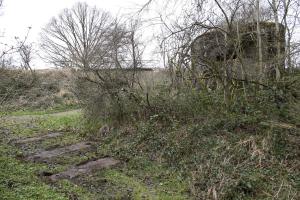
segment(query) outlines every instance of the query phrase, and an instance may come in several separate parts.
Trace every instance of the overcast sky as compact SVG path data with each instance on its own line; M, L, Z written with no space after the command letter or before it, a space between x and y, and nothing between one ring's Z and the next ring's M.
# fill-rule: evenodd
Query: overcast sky
M57 16L64 8L69 8L73 6L73 5L80 0L4 0L4 4L3 8L1 12L0 21L0 30L3 36L0 41L10 43L9 41L14 40L12 39L16 36L23 38L28 26L32 27L29 37L30 41L37 42L38 36L41 29L43 27L48 23L53 16ZM91 6L95 5L99 8L103 9L110 12L115 15L124 13L128 13L137 9L148 0L84 0ZM39 61L40 62L35 62L35 67L42 68L46 67L45 64Z
M0 42L5 43L12 44L15 36L23 38L27 31L27 27L32 27L29 37L29 42L38 43L39 34L42 28L49 22L52 17L56 16L65 8L70 8L80 0L5 0L2 10L0 12ZM82 0L80 1L86 2L91 6L96 6L115 15L118 15L135 12L149 0ZM151 53L156 50L155 42L151 36L160 29L146 27L141 34L147 37L146 41L147 45L146 52L146 59L152 60L160 59L154 55ZM46 68L50 66L36 57L33 63L33 68ZM154 12L161 10L165 11L165 7L157 5ZM300 39L300 27L296 29L296 39ZM176 15L172 8L170 14ZM176 5L181 9L185 5ZM165 1L161 0L157 2L163 3ZM147 14L151 17L151 12ZM162 66L154 66L158 68ZM161 65L158 60L159 65Z

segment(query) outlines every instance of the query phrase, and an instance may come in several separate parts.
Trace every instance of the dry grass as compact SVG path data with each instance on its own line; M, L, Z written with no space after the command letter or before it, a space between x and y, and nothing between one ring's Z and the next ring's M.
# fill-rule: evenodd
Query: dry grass
M48 70L36 70L33 75L29 71L15 70L5 70L5 79L0 79L0 85L4 85L3 86L8 89L2 91L2 95L7 96L3 100L2 109L11 111L12 110L43 109L64 105L73 105L77 103L75 98L72 92L73 82L73 77L71 72L66 70L60 70L56 69L52 70L46 69Z

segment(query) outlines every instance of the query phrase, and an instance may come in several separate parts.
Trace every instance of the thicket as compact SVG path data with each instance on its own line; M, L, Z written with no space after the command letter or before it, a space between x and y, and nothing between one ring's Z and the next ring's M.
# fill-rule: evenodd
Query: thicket
M299 73L296 72L285 77L281 82L270 85L262 89L257 85L249 85L247 90L248 92L247 96L244 95L242 87L236 89L236 91L233 95L231 104L229 106L224 103L222 91L218 90L210 91L202 90L184 85L180 87L173 87L170 82L166 83L162 81L153 84L152 88L147 90L136 87L130 87L125 84L119 85L119 80L114 80L108 92L103 89L96 84L79 78L77 81L77 86L75 90L78 92L78 96L82 103L91 120L105 121L109 123L117 124L121 124L139 120L147 120L154 119L166 123L176 121L183 123L195 122L214 115L225 120L232 115L242 116L241 120L245 117L251 117L259 119L293 120L290 116L291 106L297 104L299 97ZM164 73L163 69L162 71L157 73Z
M299 171L296 167L299 163L299 148L297 144L299 140L299 88L299 73L295 72L284 77L282 82L261 89L258 85L248 85L248 94L245 98L242 88L236 90L230 106L225 104L222 91L216 90L211 91L194 89L187 84L177 87L173 87L170 81L166 82L160 81L147 91L137 88L130 88L125 85L110 88L115 92L112 97L92 83L79 78L77 87L78 95L84 108L88 125L87 130L92 138L98 136L107 152L107 153L129 162L138 158L146 158L162 164L180 172L190 183L189 192L194 198L206 199L213 198L215 194L221 199L264 199L269 198L290 199L299 197L297 191L299 176ZM99 135L98 129L105 124L113 128L104 135ZM292 123L293 127L286 128L275 125L279 122ZM136 168L142 167L137 164Z

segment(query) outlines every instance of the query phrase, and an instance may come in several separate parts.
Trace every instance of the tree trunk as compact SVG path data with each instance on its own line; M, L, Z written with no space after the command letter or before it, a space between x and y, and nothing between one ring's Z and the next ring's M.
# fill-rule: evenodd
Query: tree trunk
M275 65L276 75L276 81L279 81L281 77L281 69L280 69L282 64L281 59L282 61L280 38L280 32L278 10L277 5L278 7L278 3L277 0L273 0L272 3L273 10L274 14L276 34L276 45L277 53Z
M262 45L261 29L260 24L260 0L256 0L256 13L257 29L257 33L258 49L258 56L259 64L258 62L259 68L259 82L261 83L263 82L264 74L263 60Z
M285 14L284 12L284 22L285 30L287 33L287 41L285 48L286 48L285 57L287 60L287 65L288 71L291 71L292 67L291 49L291 44L292 34L290 29L288 25L287 18L288 13L289 9L289 6L290 0L283 0Z
M245 72L243 60L240 58L243 58L243 56L241 54L241 39L239 27L239 22L237 22L237 31L238 47L238 52L237 50L238 58L240 59L240 63L241 77L243 80L246 80L246 74ZM243 81L242 84L243 84L243 88L245 99L247 99L247 93L246 88L245 81Z
M227 107L229 107L231 103L231 93L230 89L231 83L231 75L229 71L229 67L227 63L227 55L228 41L228 37L227 33L224 33L225 44L224 57L223 63L224 73L224 78L223 83L224 81L223 87L224 97L224 101Z
M136 51L135 36L135 31L132 31L130 40L131 40L132 56L133 71L132 78L131 87L133 87L135 82L135 78L136 72L138 65L137 67L138 63L137 65Z

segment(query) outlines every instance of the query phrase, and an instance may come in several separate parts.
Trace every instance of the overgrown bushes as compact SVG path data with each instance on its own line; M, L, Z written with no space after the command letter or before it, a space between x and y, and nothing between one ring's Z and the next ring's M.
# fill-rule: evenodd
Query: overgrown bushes
M71 91L72 84L71 77L70 73L63 71L58 70L54 71L49 70L33 71L17 70L1 68L0 71L0 105L3 112L5 110L9 111L23 109L23 110L30 109L44 109L64 105L76 105L76 100L73 93Z
M223 119L228 122L228 117L238 114L246 118L252 117L257 119L270 117L275 118L288 118L287 111L291 102L296 102L295 94L289 90L278 90L268 88L265 90L251 91L250 88L246 97L242 94L236 93L230 106L225 105L223 99L222 92L217 90L213 91L201 91L188 87L182 87L179 89L175 89L166 84L159 84L146 91L143 89L136 87L131 88L125 85L118 86L117 84L108 90L104 89L95 83L82 79L77 81L77 95L84 106L88 117L92 120L99 121L105 121L109 123L119 122L118 124L126 123L138 120L144 120L155 119L161 123L166 122L178 121L182 123L191 122L197 122L205 121L205 119L215 117L221 119L224 115Z
M187 120L174 114L172 118L165 113L161 115L157 114L153 115L147 120L139 120L122 126L121 130L116 130L107 135L102 137L102 149L105 149L105 154L112 155L126 161L139 157L143 157L171 168L181 173L190 183L189 192L192 197L198 199L213 199L215 194L220 199L267 199L275 196L279 199L289 199L297 197L297 179L299 172L296 168L299 158L299 149L296 143L292 141L299 137L297 130L263 126L259 123L271 117L263 114L265 112L253 112L246 114L233 111L222 109L223 106L212 101L207 105L210 109L195 112L197 118L191 118L187 115ZM188 108L195 106L191 104Z
M298 141L299 135L296 128L289 129L276 127L272 125L266 127L263 123L271 120L296 122L296 115L291 115L291 105L299 105L299 101L289 89L279 88L259 90L249 87L247 98L242 94L234 96L233 102L229 107L224 104L222 93L218 90L207 92L189 88L174 89L165 84L158 84L146 92L140 89L134 88L119 89L116 98L109 98L106 93L91 83L83 82L89 86L81 84L79 86L90 89L83 91L85 107L87 112L87 117L92 116L93 122L111 123L114 127L117 123L119 128L111 130L107 135L101 136L103 154L117 157L125 161L140 157L159 163L180 172L190 183L189 192L192 197L198 199L247 199L266 199L270 198L287 199L295 198L297 194L297 181L299 177L299 172L296 168L299 158L299 149L294 141ZM135 100L129 95L134 94ZM98 123L98 129L102 123Z

